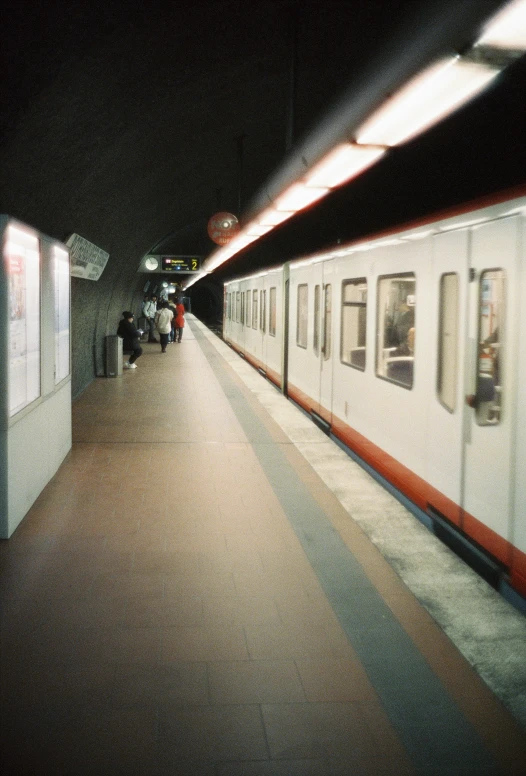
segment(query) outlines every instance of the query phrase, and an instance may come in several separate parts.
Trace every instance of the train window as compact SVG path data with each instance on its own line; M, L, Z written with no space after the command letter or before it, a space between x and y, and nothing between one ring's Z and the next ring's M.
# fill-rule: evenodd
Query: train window
M456 408L457 378L458 366L458 323L459 301L459 277L457 273L446 273L441 276L440 283L439 312L438 357L437 386L438 399L449 412L454 412Z
M367 302L367 280L363 278L346 280L342 282L342 318L341 331L340 358L343 363L364 371L366 364L366 324Z
M251 325L251 291L249 290L247 291L246 292L246 319L245 321L247 326L250 327Z
M299 284L297 291L297 317L296 344L302 348L307 348L308 320L308 288L307 284Z
M331 332L332 330L332 287L330 283L324 286L324 314L323 337L322 351L324 360L329 360L331 356L332 342Z
M240 322L240 317L241 301L240 297L241 295L239 291L237 291L236 294L236 322Z
M266 330L266 290L262 290L260 293L260 328L264 334Z
M478 362L476 388L476 420L479 426L496 425L501 422L502 404L502 376L505 306L505 275L502 269L482 271L480 281L478 340Z
M243 326L245 323L245 293L241 291L241 296L240 301L241 305L240 314L240 321Z
M376 375L409 389L413 387L414 365L416 283L414 273L404 273L404 274L380 277L378 283Z
M316 284L314 291L314 319L313 342L313 347L315 355L319 355L320 341L320 327L321 319L320 312L321 306L320 301L321 297L320 292L320 286Z
M252 312L252 328L257 329L258 327L258 291L254 289L253 293Z
M269 294L269 336L276 336L276 320L277 316L276 303L277 298L276 295L276 287L271 287Z

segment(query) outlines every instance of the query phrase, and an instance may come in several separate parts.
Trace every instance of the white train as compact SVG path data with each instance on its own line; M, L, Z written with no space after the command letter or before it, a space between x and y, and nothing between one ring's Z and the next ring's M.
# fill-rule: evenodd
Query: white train
M468 553L471 564L479 564L489 580L526 596L526 188L521 188L356 242L225 283L223 335L225 340L323 426L427 514L429 523L454 546Z

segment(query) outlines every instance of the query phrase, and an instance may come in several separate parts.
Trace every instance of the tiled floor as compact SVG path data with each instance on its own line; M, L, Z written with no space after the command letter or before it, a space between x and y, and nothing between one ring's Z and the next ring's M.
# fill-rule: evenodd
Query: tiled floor
M147 345L136 369L116 379L97 379L74 405L74 444L70 455L11 539L0 546L2 619L2 762L8 775L162 776L363 776L524 774L526 767L524 732L487 689L278 426L191 322L180 345L170 345L165 356L156 345ZM337 584L350 573L353 581L342 590Z

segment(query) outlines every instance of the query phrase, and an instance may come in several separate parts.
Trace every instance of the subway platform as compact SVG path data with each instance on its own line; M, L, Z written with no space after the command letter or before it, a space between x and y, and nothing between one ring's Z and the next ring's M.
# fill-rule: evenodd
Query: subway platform
M2 624L1 643L1 765L7 776L397 776L488 776L526 773L526 619L461 563L389 494L268 383L190 315L181 342L161 354L159 345L146 345L136 368L115 379L96 379L73 405L74 443L71 453L10 540L0 543ZM45 440L34 441L45 456Z

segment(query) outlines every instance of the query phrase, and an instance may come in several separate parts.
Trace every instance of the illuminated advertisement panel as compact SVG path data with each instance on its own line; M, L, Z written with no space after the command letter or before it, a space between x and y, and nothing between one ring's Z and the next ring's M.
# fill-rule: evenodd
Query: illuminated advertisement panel
M53 249L55 301L54 319L55 323L55 385L69 375L70 371L70 265L68 252L55 245Z
M40 396L40 248L38 238L33 234L13 226L8 226L4 257L8 280L9 298L9 413L11 417Z

